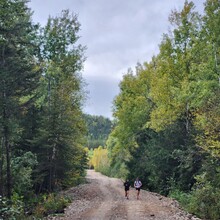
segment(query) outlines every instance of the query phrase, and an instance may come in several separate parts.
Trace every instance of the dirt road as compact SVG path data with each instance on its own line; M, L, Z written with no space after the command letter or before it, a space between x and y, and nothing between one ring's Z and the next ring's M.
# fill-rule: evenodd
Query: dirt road
M64 217L57 217L52 219L72 220L76 220L80 219L85 220L115 220L113 219L122 220L137 220L141 219L150 220L198 220L198 218L187 213L180 209L178 203L174 200L143 190L141 190L139 201L136 198L136 191L132 188L130 191L129 201L125 198L123 184L121 180L114 178L109 178L92 170L88 170L87 175L88 183L73 188L66 192L73 200L70 206L65 211Z

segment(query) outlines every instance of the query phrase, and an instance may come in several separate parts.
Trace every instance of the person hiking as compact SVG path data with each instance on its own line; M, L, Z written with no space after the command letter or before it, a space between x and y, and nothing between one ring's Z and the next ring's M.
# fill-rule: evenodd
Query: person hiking
M129 193L130 185L129 180L127 180L124 182L125 192L125 196L128 200L129 198Z
M137 192L137 199L139 199L140 191L142 184L142 183L139 179L138 177L137 177L134 183L134 186Z

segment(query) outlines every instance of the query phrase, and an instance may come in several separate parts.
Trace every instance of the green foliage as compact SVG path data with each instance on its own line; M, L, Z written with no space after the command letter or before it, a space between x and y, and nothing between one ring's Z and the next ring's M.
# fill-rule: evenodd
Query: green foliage
M219 199L218 199L220 195L220 179L219 170L220 172L219 165L219 158L213 158L209 156L208 155L206 161L203 165L202 171L200 175L195 176L196 182L196 184L195 184L191 193L191 199L187 207L189 211L195 213L199 216L204 219L212 219L216 220L220 218L220 214L219 210L220 206Z
M220 92L219 88L220 54L219 27L217 27L220 17L220 3L216 0L211 1L207 0L205 4L205 13L201 16L195 10L193 2L185 1L182 11L173 10L169 18L172 27L169 34L164 34L159 53L151 62L143 65L137 65L135 72L129 69L120 84L120 92L114 100L113 114L116 122L115 126L108 138L107 145L111 171L114 176L120 176L127 175L130 180L134 180L138 175L142 181L145 188L176 198L190 211L206 219L219 219L219 176L218 172L220 154L219 129L220 123L219 98Z
M12 194L12 183L11 160L11 148L12 150L12 154L17 143L21 140L21 136L23 129L20 118L25 112L33 101L34 93L39 84L39 79L40 75L39 68L36 57L35 58L37 48L36 35L36 26L31 23L31 14L26 4L26 1L20 1L2 0L0 3L0 18L1 22L0 39L0 51L1 55L0 60L0 67L1 71L0 78L1 85L0 90L0 106L1 110L0 117L0 136L2 145L1 156L2 164L6 164L6 169L2 166L0 166L0 194L6 194L10 198ZM23 98L28 96L29 98L25 103ZM4 184L7 192L4 192Z
M112 176L118 178L127 179L128 175L129 175L129 171L126 164L124 163L126 162L117 161L119 162L116 162L113 166L112 164L111 168L109 172L109 176Z
M203 219L211 219L216 220L220 218L220 204L219 199L220 193L220 189L216 187L211 185L211 184L206 182L202 187L192 192L192 198L188 206L189 206L188 209L190 212L195 213Z
M85 114L84 117L86 123L87 129L87 144L89 149L92 148L96 148L99 146L105 146L106 141L109 134L112 128L112 124L111 120L102 116L97 116Z
M21 197L16 193L14 193L11 198L11 200L10 202L7 198L3 197L0 196L0 218L12 220L21 219L25 218L24 217L24 207L23 198Z
M39 56L42 60L42 64L44 72L41 77L41 84L38 91L40 95L37 105L39 117L36 118L38 124L34 136L31 137L32 149L38 158L38 164L35 170L34 181L36 190L40 192L43 191L52 191L69 186L71 182L74 184L81 181L81 177L83 177L86 164L86 155L82 147L84 143L85 125L82 115L81 105L84 98L82 77L79 72L82 67L84 48L76 44L78 37L77 33L80 25L76 16L68 11L62 11L60 17L49 18L46 26L41 29L40 42L41 46Z
M169 197L176 199L180 204L180 205L191 213L199 214L195 212L191 209L189 208L193 205L191 203L193 199L193 196L189 193L184 192L179 190L176 188L175 188L169 192Z
M37 164L37 159L35 154L34 156L31 152L27 152L23 155L12 159L12 167L13 179L15 180L14 187L14 191L20 195L27 195L28 193L28 191L32 190L33 183L32 182L32 175L33 169Z
M196 214L198 216L203 219L209 219L218 220L220 217L220 210L219 212L220 205L219 198L220 194L220 190L218 186L217 188L212 182L208 181L207 182L207 177L205 173L201 174L196 177L197 181L196 185L195 185L193 190L189 193L186 193L181 191L177 189L172 190L169 194L170 197L174 198L180 202L180 203L188 212Z
M93 169L94 167L92 163L92 159L94 154L94 152L93 148L89 149L87 147L88 151L87 149L88 163L88 165L89 169Z
M28 206L24 203L23 198L24 197L20 197L16 192L12 196L11 201L10 201L3 197L0 197L0 218L12 220L33 219L38 218L40 219L44 217L49 215L63 213L68 204L71 202L69 198L65 196L63 196L52 194L47 194L39 196L38 197L34 196L31 198L29 198Z
M67 197L62 196L58 196L54 194L50 194L42 197L42 201L35 207L33 215L38 218L42 218L48 215L56 214L65 212L64 211L64 207L65 209L70 202L70 199Z
M0 156L0 213L8 219L24 219L24 210L30 214L35 206L39 201L36 195L45 192L50 192L81 183L85 176L85 171L87 164L87 156L83 146L85 146L85 137L86 130L82 112L82 104L85 99L83 88L84 84L80 72L83 66L85 48L77 43L80 25L76 15L72 14L67 10L61 12L60 16L54 18L50 17L45 27L40 27L31 22L31 11L27 6L28 1L1 0L0 5L0 19L1 23L0 34L0 83L0 137L1 141ZM67 204L66 199L50 196L45 201L43 215L60 210Z

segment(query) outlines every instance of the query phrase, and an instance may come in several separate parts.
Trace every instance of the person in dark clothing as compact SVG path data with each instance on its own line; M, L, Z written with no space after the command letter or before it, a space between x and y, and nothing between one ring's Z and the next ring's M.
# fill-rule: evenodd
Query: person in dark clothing
M127 180L124 182L125 192L125 196L128 200L129 198L129 193L130 185L129 180Z

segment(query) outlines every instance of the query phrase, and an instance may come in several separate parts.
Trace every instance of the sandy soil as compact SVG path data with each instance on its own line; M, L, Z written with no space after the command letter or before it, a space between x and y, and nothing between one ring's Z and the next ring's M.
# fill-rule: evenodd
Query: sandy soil
M114 178L110 178L100 174L92 170L87 170L87 177L88 183L73 188L64 193L73 198L73 201L65 211L64 216L60 217L54 217L49 219L70 220L115 220L113 219L122 220L134 220L138 219L153 220L198 220L200 219L182 210L181 209L176 201L172 199L164 197L160 195L143 190L141 190L139 200L136 199L136 191L132 187L130 190L129 200L125 198L123 183L121 180Z

